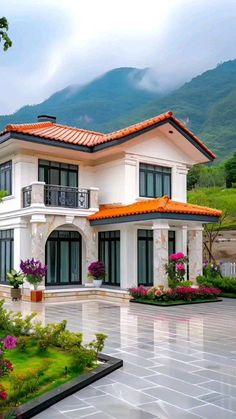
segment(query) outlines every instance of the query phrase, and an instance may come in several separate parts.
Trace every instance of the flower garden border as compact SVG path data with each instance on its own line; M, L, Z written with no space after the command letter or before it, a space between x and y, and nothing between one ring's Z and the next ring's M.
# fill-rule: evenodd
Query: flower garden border
M216 299L210 299L194 301L178 301L180 302L175 301L165 302L151 301L145 300L147 301L136 299L130 299L131 304L132 303L135 303L153 306L168 307L185 305L198 304L207 303L220 302L224 300L218 298Z
M114 371L119 368L123 366L123 360L116 358L103 354L99 354L99 361L103 362L103 364L91 371L78 377L71 380L54 389L49 391L42 395L37 397L33 400L24 404L16 409L16 414L22 419L29 419L33 417L51 406L61 400L67 397L89 385Z

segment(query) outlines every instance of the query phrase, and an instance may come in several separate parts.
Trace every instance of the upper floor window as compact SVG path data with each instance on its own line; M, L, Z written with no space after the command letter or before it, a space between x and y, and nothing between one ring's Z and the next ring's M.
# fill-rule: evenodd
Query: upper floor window
M166 195L171 197L171 168L148 164L140 163L139 174L139 193L141 197L148 197L152 198L159 197Z
M13 162L9 161L2 164L0 164L0 190L2 191L6 191L8 195L11 195L12 193L12 163Z
M39 160L39 181L42 181L49 185L54 185L74 187L78 187L78 166L69 164L45 160Z

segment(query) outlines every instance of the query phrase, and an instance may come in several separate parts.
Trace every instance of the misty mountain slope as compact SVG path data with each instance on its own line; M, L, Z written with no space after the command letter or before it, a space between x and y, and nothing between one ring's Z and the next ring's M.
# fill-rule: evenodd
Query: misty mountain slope
M229 156L236 150L236 59L219 65L214 69L205 72L171 93L165 96L139 88L139 82L148 74L146 69L142 70L133 68L121 68L112 70L84 86L70 86L56 93L40 104L33 106L25 106L12 115L0 117L0 126L1 130L7 123L35 122L38 114L45 113L55 115L59 123L105 132L112 131L151 117L171 109L178 118L182 119L217 155L219 160Z
M139 88L138 84L145 74L147 70L142 70L134 68L120 68L109 71L102 76L83 86L70 86L54 94L43 102L37 105L23 107L13 114L0 117L0 128L2 129L6 124L10 123L35 122L38 114L43 113L51 114L56 116L59 123L96 130L103 130L104 125L119 118L131 112L134 108L146 103L157 97L156 93L151 92Z

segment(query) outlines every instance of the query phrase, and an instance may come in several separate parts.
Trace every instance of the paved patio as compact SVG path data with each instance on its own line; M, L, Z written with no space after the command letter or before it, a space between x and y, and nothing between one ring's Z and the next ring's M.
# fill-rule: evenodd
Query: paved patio
M110 335L104 352L123 359L124 367L90 386L60 402L37 416L38 419L71 418L106 419L110 418L125 419L149 419L153 418L168 419L195 419L199 418L236 419L236 300L224 300L224 302L178 307L162 308L133 304L121 306L97 301L40 305L31 305L27 303L14 304L14 308L26 312L36 307L40 315L47 323L67 319L69 328L75 331L82 331L86 339L90 339L96 330Z

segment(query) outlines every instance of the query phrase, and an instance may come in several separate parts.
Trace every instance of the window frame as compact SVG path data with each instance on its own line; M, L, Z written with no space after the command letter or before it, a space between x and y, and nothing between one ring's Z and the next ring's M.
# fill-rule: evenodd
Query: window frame
M38 179L40 182L40 169L43 168L44 170L44 176L47 168L46 178L45 180L45 184L50 185L61 186L65 186L78 188L79 182L79 166L75 164L66 163L62 162L48 160L42 159L38 159ZM51 178L50 170L54 169L59 171L59 184L52 183L50 178ZM70 186L69 176L71 172L76 174L76 186ZM66 170L67 184L68 185L62 185L61 178L62 180L62 172ZM63 167L63 166L67 166L68 167ZM43 162L47 162L47 164L45 163Z
M11 196L12 194L12 178L13 180L12 171L12 160L7 161L2 163L0 163L0 190L2 191L6 191L7 193L6 197L7 196ZM6 174L8 171L10 174L10 190L8 191L6 187ZM3 182L5 185L3 187L1 186L2 182L2 176L4 176L4 182ZM6 166L8 165L7 169L4 170L4 166Z
M6 277L6 273L13 269L14 265L14 229L8 229L4 230L0 230L0 284L4 284L7 283ZM7 243L10 243L10 250L9 260L10 262L8 267L7 265L7 260L6 255L7 247ZM1 264L1 259L2 243L4 243L4 255L5 253L4 261L3 270ZM1 272L4 271L4 274L5 278L1 278Z
M170 192L168 196L171 198L172 196L172 167L163 166L155 164L143 162L139 162L139 197L150 198L155 198L164 196L166 194L164 190L164 182L166 177L168 177L169 181L169 186ZM154 194L148 194L148 183L147 179L150 174L152 175L153 189ZM161 195L157 194L157 179L156 175L160 175L161 177ZM144 175L144 192L142 193L141 177L143 173Z

